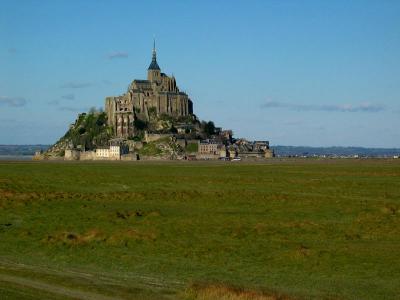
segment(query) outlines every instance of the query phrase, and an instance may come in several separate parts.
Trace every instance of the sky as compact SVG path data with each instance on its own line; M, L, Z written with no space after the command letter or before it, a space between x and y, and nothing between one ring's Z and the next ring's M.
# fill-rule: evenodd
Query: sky
M91 107L103 107L105 97L124 94L132 79L146 79L154 36L156 40L158 63L162 71L175 76L180 90L185 91L193 101L195 114L202 120L212 120L218 126L233 130L235 136L250 139L269 140L272 145L395 147L400 147L400 1L355 1L288 1L171 1L40 0L0 0L0 144L54 144L75 120L78 113L86 111Z

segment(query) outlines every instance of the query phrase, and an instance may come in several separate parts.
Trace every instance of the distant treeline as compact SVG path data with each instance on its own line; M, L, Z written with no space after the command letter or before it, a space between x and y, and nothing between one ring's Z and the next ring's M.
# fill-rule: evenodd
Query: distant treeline
M355 155L373 157L379 157L400 155L400 148L374 148L352 147L318 147L296 146L278 146L271 146L272 149L274 149L276 155L283 156L311 156L315 155L319 156L323 155L330 156L351 156Z
M46 150L51 146L49 145L42 145L38 144L40 145L0 145L0 155L10 155L14 156L25 155L34 155L36 151L41 150L45 151Z

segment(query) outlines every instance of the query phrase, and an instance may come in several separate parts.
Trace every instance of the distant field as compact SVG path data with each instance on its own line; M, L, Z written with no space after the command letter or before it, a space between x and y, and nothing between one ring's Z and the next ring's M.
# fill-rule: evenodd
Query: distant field
M400 299L400 160L275 160L267 164L223 163L110 163L0 162L0 299L283 299Z

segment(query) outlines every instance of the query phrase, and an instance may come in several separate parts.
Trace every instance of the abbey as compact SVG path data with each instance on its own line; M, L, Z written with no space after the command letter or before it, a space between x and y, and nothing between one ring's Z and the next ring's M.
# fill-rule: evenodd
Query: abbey
M108 125L113 128L115 136L126 138L134 135L134 121L137 119L148 121L150 113L155 113L159 115L165 114L176 117L191 115L193 114L193 105L187 94L180 91L176 83L174 76L170 77L161 72L160 68L157 62L155 44L154 42L152 56L152 60L148 68L147 80L133 80L126 93L120 96L112 97L107 97L105 101L105 111L107 115Z

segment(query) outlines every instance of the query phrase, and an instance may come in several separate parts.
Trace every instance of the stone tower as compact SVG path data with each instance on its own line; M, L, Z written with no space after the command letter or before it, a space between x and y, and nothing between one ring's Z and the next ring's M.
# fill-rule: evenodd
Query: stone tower
M158 65L156 57L156 54L155 39L153 43L152 60L148 68L148 72L147 79L152 82L160 82L161 77L161 73L160 68Z

